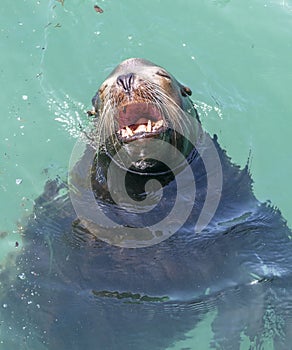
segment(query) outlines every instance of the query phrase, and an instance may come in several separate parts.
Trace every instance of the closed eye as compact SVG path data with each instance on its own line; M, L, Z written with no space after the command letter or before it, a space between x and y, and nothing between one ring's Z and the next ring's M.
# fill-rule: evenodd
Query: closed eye
M160 76L168 79L171 80L171 78L167 72L160 70L155 73Z

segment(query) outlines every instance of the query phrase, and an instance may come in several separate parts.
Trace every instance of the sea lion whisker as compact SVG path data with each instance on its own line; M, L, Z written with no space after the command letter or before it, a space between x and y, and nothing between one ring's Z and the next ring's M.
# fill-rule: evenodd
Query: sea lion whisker
M157 93L157 90L158 92L160 88L159 86L149 82L146 82L146 90L149 95L150 99L156 106L160 112L160 114L166 126L170 123L169 122L165 116L165 108L163 108L163 101L159 97Z
M114 116L118 114L118 104L115 98L111 98L111 96L109 96L108 102L105 107L102 114L101 118L104 122L100 124L100 128L99 133L100 133L104 136L102 140L100 137L100 141L104 148L107 153L109 153L110 152L108 148L108 142L110 142L112 149L113 147L114 153L118 153L119 148L118 150L117 143L118 145L118 139L116 133L117 129L115 125L115 120ZM121 160L119 161L124 164L121 158L119 156L117 157Z
M105 138L107 135L107 129L108 117L106 116L110 115L111 105L111 103L109 99L104 107L103 111L99 118L97 122L96 128L98 129L97 137L97 141L98 145L99 146L104 143L105 139Z
M180 117L180 112L179 114L180 109L178 105L171 99L166 95L160 91L158 91L158 95L159 93L160 95L158 99L158 104L163 112L163 115L167 114L167 120L170 127L174 127L176 128L180 123L184 123L183 118ZM179 120L176 119L179 118Z
M168 113L168 116L171 122L173 122L173 126L177 129L178 128L182 130L182 131L191 126L187 124L190 124L185 121L189 121L189 118L185 118L185 114L186 112L182 110L178 104L172 99L167 96L163 91L159 90L158 93L162 94L161 95L162 100L166 99L162 105L166 105L168 107L164 110ZM181 128L183 124L184 128Z

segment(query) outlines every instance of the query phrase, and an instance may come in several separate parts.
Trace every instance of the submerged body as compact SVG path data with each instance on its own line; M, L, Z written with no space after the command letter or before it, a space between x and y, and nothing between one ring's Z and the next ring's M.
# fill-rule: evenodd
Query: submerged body
M252 183L247 167L242 170L232 164L215 137L211 139L221 166L222 178L212 190L215 195L220 189L220 196L216 208L200 230L195 229L209 195L210 176L219 170L206 165L205 161L210 139L200 128L198 116L188 97L190 90L180 84L164 70L146 61L133 59L123 62L111 75L93 101L95 112L102 121L110 115L116 115L116 123L108 127L109 122L97 123L96 130L103 134L96 143L90 141L81 158L71 171L70 192L66 184L51 181L46 185L44 194L36 200L35 211L26 228L24 248L16 263L18 278L8 290L2 301L9 306L3 313L6 324L12 327L13 334L4 349L31 349L163 350L182 338L212 311L216 312L212 324L213 338L210 342L210 348L235 350L240 348L240 342L244 334L251 340L251 348L260 349L267 338L274 342L275 349L289 349L291 342L291 297L290 288L292 256L291 233L279 211L257 200L252 193ZM177 147L186 159L189 172L179 163L171 162L176 171L146 156L149 146L148 139L158 139ZM128 196L139 204L148 196L158 196L158 206L142 212L130 210L132 203L119 194L110 191L109 164L114 161L117 178L125 178ZM93 191L96 203L118 226L109 228L93 220L94 211L83 200L81 215L76 209L76 201L89 191ZM149 229L171 213L172 208L179 202L177 216L171 216L176 231L166 234ZM171 109L148 106L153 95L148 92L161 86L165 93L155 97L155 103L166 105L165 94L175 103ZM132 160L129 172L114 156L123 146ZM179 108L192 116L194 129L181 122L185 114L180 114L178 126L174 122ZM86 188L88 179L87 160L93 149L99 151L90 168L90 188ZM149 180L157 180L162 184L159 189L145 187ZM183 192L178 191L177 177L183 173ZM184 208L191 208L186 220L176 223L183 214ZM141 93L145 74L149 79L147 92ZM118 97L108 110L109 100ZM143 228L129 235L132 228ZM73 185L75 197L69 195ZM165 228L173 227L170 219ZM113 199L113 195L120 200L118 205ZM161 146L157 153L165 151ZM155 71L159 77L154 78Z

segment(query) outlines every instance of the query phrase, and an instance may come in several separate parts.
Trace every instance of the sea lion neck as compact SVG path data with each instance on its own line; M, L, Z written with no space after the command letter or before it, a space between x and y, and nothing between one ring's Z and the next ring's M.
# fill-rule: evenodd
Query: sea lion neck
M139 171L139 169L134 168L124 169L117 164L113 164L111 159L104 149L100 151L94 163L92 169L91 183L96 197L100 197L101 190L102 188L102 197L109 201L111 197L109 187L117 194L120 186L125 186L129 196L138 201L143 200L147 196L148 192L155 192L155 188L149 189L148 190L145 187L148 181L155 180L160 183L159 187L163 188L174 181L175 176L171 170L166 166L162 164L156 164L151 170ZM108 176L109 165L115 170L111 172L111 176Z

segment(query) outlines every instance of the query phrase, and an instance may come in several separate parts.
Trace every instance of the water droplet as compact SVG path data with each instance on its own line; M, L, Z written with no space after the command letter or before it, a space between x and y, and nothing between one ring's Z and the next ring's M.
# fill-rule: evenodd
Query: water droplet
M21 273L21 274L17 276L22 280L24 280L26 278L25 273Z
M16 185L20 185L21 184L23 180L19 178L17 179L16 180Z

